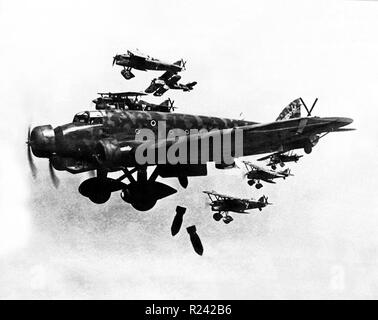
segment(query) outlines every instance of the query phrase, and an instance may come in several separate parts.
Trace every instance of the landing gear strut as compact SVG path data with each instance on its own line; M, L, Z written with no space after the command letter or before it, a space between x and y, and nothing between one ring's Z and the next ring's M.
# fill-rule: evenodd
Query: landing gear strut
M131 72L131 68L125 68L121 71L121 75L127 80L129 80L133 78L134 77L136 76Z
M88 179L81 184L78 191L84 196L89 198L93 202L97 204L102 204L109 200L112 192L121 190L121 198L126 202L131 204L137 211L147 211L154 207L157 201L158 200L173 194L176 193L176 190L167 185L155 181L157 177L156 168L149 178L147 178L147 167L139 167L129 171L128 169L124 169L124 174L117 179L108 178L106 172L98 171L97 177ZM121 181L128 177L129 184L126 184ZM132 174L137 171L137 179L134 179Z
M306 145L305 143L304 150L306 154L310 154L312 151L312 147L311 143L307 143Z
M121 198L126 202L131 204L136 210L141 211L147 211L153 208L158 200L173 194L176 193L176 190L165 184L155 181L157 177L156 168L149 178L147 178L147 167L143 167L132 170L132 171L124 170L124 175L118 179L123 179L127 177L130 183L124 186L121 193ZM132 172L137 171L137 180L133 179Z

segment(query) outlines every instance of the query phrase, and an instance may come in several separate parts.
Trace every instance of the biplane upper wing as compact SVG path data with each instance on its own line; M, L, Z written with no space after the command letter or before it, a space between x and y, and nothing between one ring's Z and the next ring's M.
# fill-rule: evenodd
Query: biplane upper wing
M169 70L165 72L160 76L159 75L159 80L161 80L165 82L166 83L171 82L173 77L177 74L177 72ZM178 80L174 82L178 83L176 82L182 77L176 79Z
M261 158L257 159L257 161L263 161L268 159L272 157L273 156L274 156L284 153L282 152L274 152L276 153L272 153L268 155Z
M131 92L121 92L113 93L109 92L105 93L97 93L102 96L105 95L111 97L120 98L118 97L123 97L128 96L126 97L133 96L142 96L147 95L146 93L142 92L135 92L129 91Z
M224 200L243 200L241 199L230 196L222 194L220 194L214 191L203 191L203 193L207 193L206 194L215 196L216 198L220 198Z

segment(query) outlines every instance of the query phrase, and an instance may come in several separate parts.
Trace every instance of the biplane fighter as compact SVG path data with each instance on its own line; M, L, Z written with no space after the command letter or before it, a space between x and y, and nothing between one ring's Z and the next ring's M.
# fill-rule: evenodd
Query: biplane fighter
M266 123L187 114L122 110L118 109L105 109L78 113L71 122L54 128L50 125L37 126L28 131L27 149L30 168L34 177L37 174L32 155L49 160L50 175L55 186L59 184L54 170L66 171L74 174L79 173L97 171L97 176L83 181L79 188L80 193L95 203L105 203L110 197L112 192L121 191L121 198L138 210L143 211L152 209L157 201L176 192L173 188L156 180L159 176L163 178L177 178L184 189L188 183L188 177L207 175L207 162L214 162L214 149L211 144L207 144L206 151L209 157L200 162L191 161L193 154L197 160L204 154L203 142L208 141L210 135L220 135L223 141L230 140L232 150L242 147L242 154L232 156L245 156L304 148L311 149L320 136L330 132L347 131L343 127L351 123L352 119L341 117L305 117L291 116L284 120ZM170 150L196 139L200 148L186 150L188 158L183 161L174 163L166 162ZM142 145L148 151L157 152L161 150L166 157L162 163L159 157L142 164L138 161L137 152ZM155 134L146 140L138 138L142 129L147 129ZM176 128L187 134L177 139L168 136ZM122 172L118 179L107 177L110 172ZM165 135L159 135L159 122L164 124ZM146 174L148 166L153 169L150 175ZM232 139L241 133L242 140ZM190 129L197 129L199 133L191 133ZM128 179L128 184L121 181Z
M304 155L299 155L292 152L294 151L289 151L291 152L285 153L279 152L268 155L258 159L258 161L263 161L269 159L267 166L271 167L275 171L278 163L281 167L284 167L286 162L295 162L295 163Z
M95 104L97 110L108 109L110 108L126 110L152 111L161 112L170 112L175 110L174 102L169 98L164 101L160 104L154 104L140 99L137 97L147 95L146 93L140 92L128 92L114 93L108 92L110 93L97 93L101 96L93 100ZM134 99L129 98L134 96Z
M120 92L116 93L108 92L102 92L97 94L101 96L91 101L95 104L95 109L99 110L111 108L120 109L128 109L134 105L133 101L137 101L139 96L143 96L148 94L141 92ZM134 100L130 99L134 96Z
M198 82L192 82L185 84L179 83L181 76L171 71L167 71L158 78L153 79L149 87L144 91L147 93L152 93L156 96L161 96L170 89L182 90L186 92L193 90L193 88Z
M268 198L265 196L260 197L258 200L250 199L246 199L236 198L231 196L220 194L214 191L202 191L207 194L211 202L210 204L211 210L216 212L213 215L214 220L219 221L222 219L227 224L234 220L228 213L233 212L241 214L248 214L247 210L257 209L261 211L265 207L272 204L268 202Z
M292 176L289 169L284 170L279 172L264 168L257 165L251 162L247 161L243 161L243 162L245 166L248 171L245 175L245 177L247 177L249 186L253 186L256 183L255 187L258 189L262 188L262 184L261 184L260 180L265 181L265 182L275 184L274 179L282 178L284 179L289 176Z
M144 54L137 50L132 51L128 50L126 54L118 54L113 57L113 64L119 65L125 67L121 72L122 76L127 80L128 80L136 76L130 71L134 68L138 70L145 71L150 70L165 71L169 71L175 73L185 70L185 63L182 59L173 63L167 63Z

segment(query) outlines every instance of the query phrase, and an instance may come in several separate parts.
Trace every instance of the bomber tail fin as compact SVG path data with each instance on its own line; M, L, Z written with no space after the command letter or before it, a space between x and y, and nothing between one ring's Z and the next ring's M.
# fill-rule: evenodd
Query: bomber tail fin
M289 104L289 105L285 107L277 118L276 121L286 120L289 119L293 118L297 118L301 117L301 110L302 102L301 98L297 98Z
M168 99L164 100L160 105L161 106L169 107L170 105L170 100Z

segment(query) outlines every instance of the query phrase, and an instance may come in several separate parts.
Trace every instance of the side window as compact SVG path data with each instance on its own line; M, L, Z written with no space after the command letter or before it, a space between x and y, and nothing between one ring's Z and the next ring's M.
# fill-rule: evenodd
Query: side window
M90 120L90 124L101 124L103 123L103 119L100 117L96 118L91 118Z

